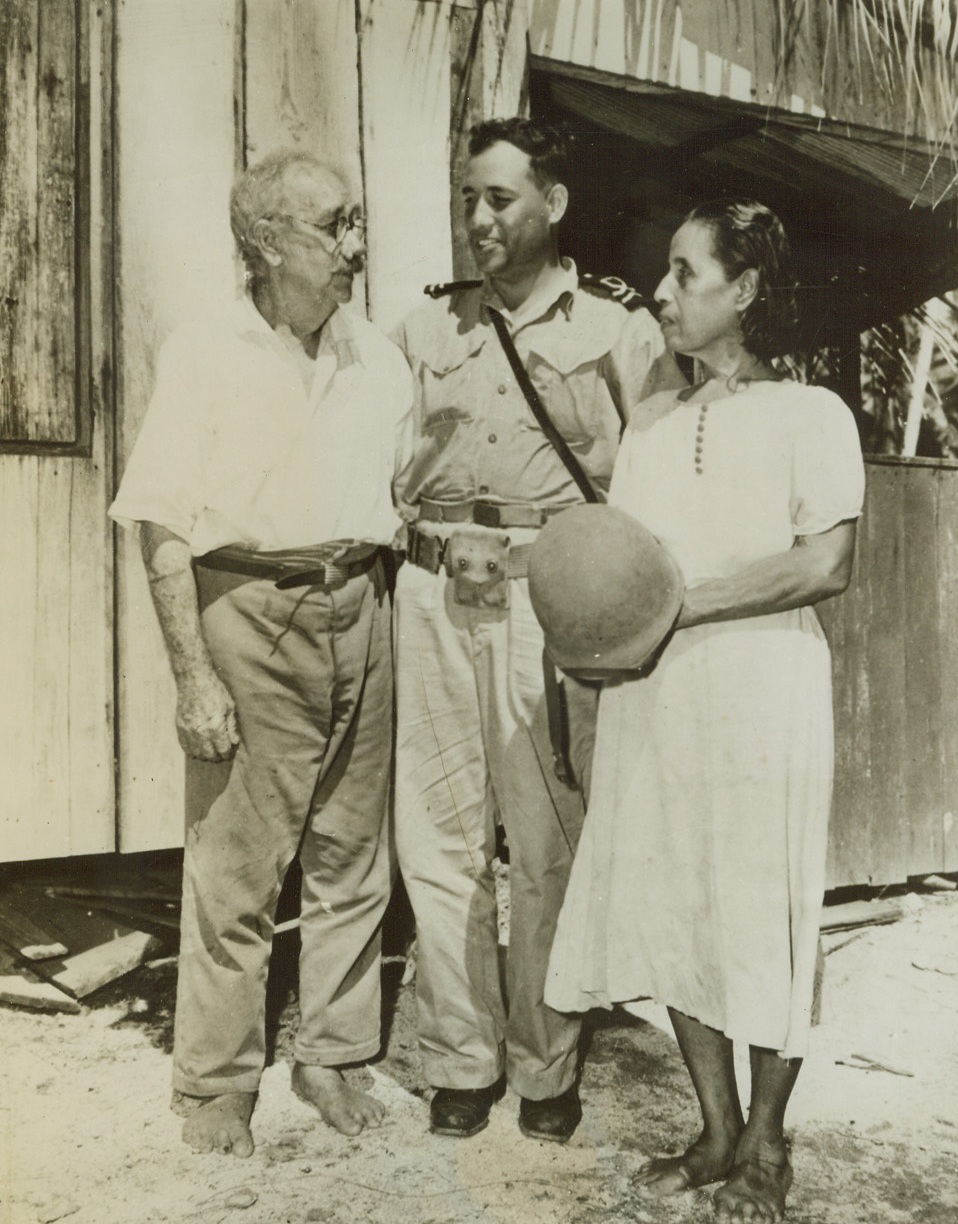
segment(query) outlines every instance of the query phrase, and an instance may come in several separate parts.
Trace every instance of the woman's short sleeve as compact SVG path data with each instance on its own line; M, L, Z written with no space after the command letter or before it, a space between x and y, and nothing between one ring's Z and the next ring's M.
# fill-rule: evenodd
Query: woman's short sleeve
M850 410L838 396L823 388L797 386L791 411L792 465L791 514L795 535L812 535L828 530L843 521L855 519L861 515L865 488L864 469L857 426Z

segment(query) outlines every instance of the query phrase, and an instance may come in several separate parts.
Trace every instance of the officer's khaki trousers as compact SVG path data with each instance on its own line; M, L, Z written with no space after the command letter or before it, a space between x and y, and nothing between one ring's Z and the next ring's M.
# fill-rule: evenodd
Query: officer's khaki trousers
M218 672L236 700L241 742L233 761L220 767L190 763L182 925L174 1046L174 1087L197 1096L256 1091L263 1065L265 988L275 910L283 878L298 848L302 868L300 986L301 1021L294 1053L300 1063L332 1066L376 1055L380 1044L380 925L394 876L386 816L391 752L392 694L389 602L379 567L337 588L301 588L281 593L267 580L244 581L198 568L204 634Z
M476 1088L491 1085L506 1070L510 1086L525 1098L542 1099L560 1094L574 1081L579 1019L552 1011L542 1000L549 951L583 817L582 797L559 782L554 773L543 682L542 635L529 603L526 580L510 579L511 607L507 611L462 607L452 602L453 583L406 563L399 573L395 613L397 708L396 821L400 867L415 914L418 943L417 989L420 1045L427 1079L434 1086ZM497 911L492 867L497 811L506 831L510 852L510 935L506 976L508 1019L501 992L497 950ZM595 693L581 690L590 727L594 718Z

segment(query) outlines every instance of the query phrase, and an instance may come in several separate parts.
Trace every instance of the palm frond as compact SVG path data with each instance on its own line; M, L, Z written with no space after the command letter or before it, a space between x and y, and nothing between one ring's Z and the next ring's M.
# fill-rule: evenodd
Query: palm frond
M827 93L850 64L860 100L874 90L874 83L903 106L907 131L955 149L955 116L958 103L958 4L953 0L777 0L773 10L777 24L776 39L784 72L795 59L804 29L808 26L810 7L816 5L825 34L822 60L823 90ZM841 61L840 47L847 47L848 65Z

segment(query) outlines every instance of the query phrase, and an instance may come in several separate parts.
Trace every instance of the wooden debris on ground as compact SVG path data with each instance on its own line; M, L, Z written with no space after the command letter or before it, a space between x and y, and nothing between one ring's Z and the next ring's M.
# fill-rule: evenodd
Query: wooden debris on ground
M169 952L170 941L179 925L179 892L171 880L119 871L117 879L108 881L69 868L58 877L0 881L0 950L3 954L3 978L0 1002L78 1012L79 1001L147 961ZM30 965L23 963L32 954Z
M958 881L936 874L932 874L924 877L921 881L921 885L923 888L938 892L949 892L958 890Z
M914 1077L914 1072L906 1068L898 1066L871 1055L853 1053L844 1058L835 1059L836 1064L866 1071L880 1071L904 1077Z
M81 1009L77 1002L55 986L39 977L30 970L17 964L16 957L0 944L0 1002L40 1010L78 1014Z
M178 932L180 927L179 910L170 903L165 903L161 906L147 904L137 905L106 899L102 901L91 902L101 912L117 916L137 926L156 926Z
M908 911L908 907L895 897L877 900L857 900L824 907L820 925L821 932L825 932L859 926L888 923L900 920Z
M118 933L114 939L63 960L61 969L49 978L52 982L69 995L81 999L138 967L142 962L153 957L163 946L162 941L142 931L126 930Z
M40 925L29 915L16 906L10 898L0 895L0 939L21 957L31 961L42 960L67 955L69 949L58 937Z
M48 886L44 891L50 896L95 903L108 900L135 901L175 902L179 900L179 890L173 890L162 884L145 883L141 885L120 885Z

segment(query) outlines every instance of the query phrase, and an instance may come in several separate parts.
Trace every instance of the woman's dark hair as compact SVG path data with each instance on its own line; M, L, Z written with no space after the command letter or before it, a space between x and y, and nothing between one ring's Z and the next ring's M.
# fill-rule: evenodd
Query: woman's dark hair
M469 156L473 158L500 141L510 143L528 155L533 175L540 186L547 189L556 183L567 183L569 170L570 136L559 128L522 117L516 117L486 120L475 125L470 129L468 148Z
M789 243L781 222L769 208L753 200L741 199L721 199L708 202L693 209L685 220L707 225L711 231L713 254L722 265L728 279L733 280L747 269L754 269L759 276L758 292L740 318L744 347L763 361L794 352L798 321L794 274Z

